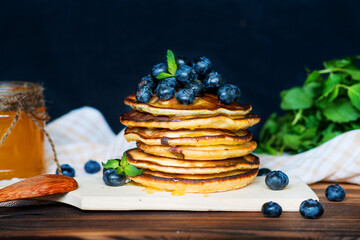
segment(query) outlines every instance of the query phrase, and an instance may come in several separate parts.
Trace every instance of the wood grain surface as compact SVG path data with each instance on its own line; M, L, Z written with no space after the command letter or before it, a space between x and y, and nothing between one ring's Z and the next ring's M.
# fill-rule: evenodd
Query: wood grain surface
M347 184L341 184L348 194L343 202L329 202L324 195L325 188L331 183L319 183L311 186L318 195L325 208L325 214L319 219L309 220L302 217L298 212L285 212L278 218L266 218L259 212L186 212L164 211L120 211L116 212L104 211L82 211L73 207L60 204L53 204L27 207L9 208L0 208L0 237L10 239L40 239L44 238L69 239L220 239L253 238L282 238L286 239L297 238L314 238L353 239L360 238L360 186Z

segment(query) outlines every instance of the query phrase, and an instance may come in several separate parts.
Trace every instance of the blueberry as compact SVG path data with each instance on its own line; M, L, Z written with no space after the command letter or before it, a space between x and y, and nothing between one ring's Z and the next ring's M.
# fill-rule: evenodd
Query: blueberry
M305 218L310 219L314 219L318 218L322 216L324 212L324 209L322 204L316 200L310 199L303 201L300 206L300 208L299 210L301 215Z
M176 56L175 59L175 61L177 65L177 67L179 67L183 65L193 66L192 65L192 64L190 60L186 57L182 56Z
M325 193L326 196L329 201L334 201L338 202L344 200L345 196L346 196L346 192L345 191L342 187L337 184L332 184L334 185L330 185L326 188Z
M279 217L282 213L282 208L279 204L275 202L270 201L265 203L264 203L261 210L264 216L267 217Z
M269 172L270 174L271 170L267 168L263 168L259 169L259 171L257 175L258 176L266 176Z
M189 89L181 89L177 92L176 97L177 101L181 104L186 105L191 104L193 103L195 99L195 95L193 90Z
M220 74L216 72L212 72L208 74L207 74L203 80L204 85L207 90L216 90L224 84L224 82L221 74Z
M179 83L186 84L186 82L194 80L195 76L195 73L191 67L186 65L182 65L177 69L176 74L175 76Z
M75 172L74 168L73 168L68 164L63 164L60 166L61 168L62 173L64 176L73 177L75 176ZM56 174L60 175L59 174L58 169L57 171L56 169Z
M137 90L139 90L141 88L145 87L145 86L151 89L152 91L155 87L155 84L153 80L150 76L146 76L141 79L142 80L138 83Z
M224 85L218 89L217 94L218 98L220 102L226 104L230 104L239 99L241 94L240 90L236 85L230 84L226 84Z
M136 93L136 100L141 103L146 103L150 101L153 95L153 93L151 89L147 87L143 87L139 89Z
M173 87L166 83L163 83L158 85L155 91L156 96L161 100L168 100L174 97L176 92L175 91L174 87Z
M289 183L289 179L287 175L281 171L273 171L269 173L268 173L265 179L265 182L268 187L273 190L281 190L285 188Z
M159 85L162 84L166 83L167 84L173 87L174 88L176 88L178 85L178 83L175 77L169 77L171 78L166 78L162 80L158 83Z
M202 56L203 57L199 57L194 60L194 68L199 75L205 75L211 72L213 68L213 66L210 60L206 57Z
M103 174L103 180L106 185L111 186L121 186L125 184L126 177L124 173L120 174L121 175L117 174L115 169L107 169Z
M86 172L91 174L99 172L101 168L99 163L98 162L93 160L89 160L85 165L84 168Z
M187 82L185 86L186 89L190 89L194 91L195 97L200 96L205 92L205 87L203 83L199 80L194 80Z
M165 72L165 74L168 70L167 65L164 63L160 63L154 66L153 67L151 73L152 76L155 80L156 78L161 72Z

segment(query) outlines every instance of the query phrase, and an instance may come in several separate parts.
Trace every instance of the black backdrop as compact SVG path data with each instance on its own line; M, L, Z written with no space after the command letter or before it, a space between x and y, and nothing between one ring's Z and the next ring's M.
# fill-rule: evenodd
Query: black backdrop
M198 1L194 0L175 1L155 0L103 0L77 1L12 0L4 1L0 0L0 80L18 80L38 82L44 84L48 110L53 119L73 109L86 105L95 107L101 111L115 132L120 131L119 115L128 109L123 103L123 99L134 90L137 82L148 73L153 65L165 60L166 50L171 49L177 54L192 58L203 54L211 59L217 71L223 74L227 81L236 82L242 90L242 102L252 104L255 113L261 116L264 121L272 111L279 111L279 90L303 83L306 76L305 67L312 69L320 68L322 61L360 53L360 1L338 0L315 1L311 0L286 1L280 0L265 1L251 0ZM261 124L253 128L256 137L259 132Z

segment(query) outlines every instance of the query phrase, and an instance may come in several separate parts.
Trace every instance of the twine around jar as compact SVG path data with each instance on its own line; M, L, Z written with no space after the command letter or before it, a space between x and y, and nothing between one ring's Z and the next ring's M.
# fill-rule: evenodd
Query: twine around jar
M57 156L54 144L50 136L45 129L39 122L40 121L46 122L50 119L49 115L45 112L38 111L39 108L44 106L45 104L43 96L43 88L39 85L35 83L15 82L6 82L6 84L13 84L17 85L22 89L11 92L12 91L7 91L5 96L0 96L0 112L16 112L13 120L8 129L5 133L1 138L0 142L0 146L4 143L6 139L9 135L18 121L20 116L21 112L24 112L41 131L47 137L52 149L54 160L57 166L58 174L62 174L61 168Z

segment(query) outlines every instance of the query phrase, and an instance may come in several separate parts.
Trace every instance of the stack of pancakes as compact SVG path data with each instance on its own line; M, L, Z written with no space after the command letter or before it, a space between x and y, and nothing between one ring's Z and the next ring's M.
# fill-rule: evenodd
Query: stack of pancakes
M125 138L129 141L136 141L138 148L126 151L128 163L143 169L143 174L130 178L136 182L146 186L165 190L202 193L227 191L244 187L253 181L257 174L259 166L259 159L250 153L256 149L256 142L251 141L252 135L247 128L259 122L260 118L253 114L250 114L251 106L234 103L227 105L220 103L215 95L207 94L196 98L193 104L187 105L180 105L175 98L165 101L159 99L154 95L149 103L137 103L134 93L125 99L125 104L130 106L134 109L122 115L120 119L122 124L126 125Z

